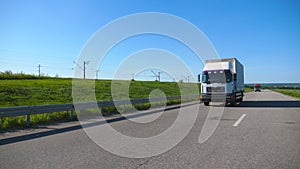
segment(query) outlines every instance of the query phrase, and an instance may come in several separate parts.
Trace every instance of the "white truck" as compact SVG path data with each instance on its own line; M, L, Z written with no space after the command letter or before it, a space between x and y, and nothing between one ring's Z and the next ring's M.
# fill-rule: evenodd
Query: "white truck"
M206 60L202 74L200 100L205 104L203 105L208 106L210 102L224 102L234 106L238 102L242 102L244 94L244 69L242 64L235 58L223 58L225 59Z

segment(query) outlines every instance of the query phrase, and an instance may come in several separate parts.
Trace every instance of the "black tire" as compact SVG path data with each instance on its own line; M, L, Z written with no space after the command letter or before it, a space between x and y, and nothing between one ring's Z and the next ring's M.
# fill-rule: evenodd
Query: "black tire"
M204 102L205 107L206 106L209 106L209 102Z
M235 102L230 102L230 106L234 107L234 105L235 107L237 103Z
M239 101L239 102L243 102L243 96Z

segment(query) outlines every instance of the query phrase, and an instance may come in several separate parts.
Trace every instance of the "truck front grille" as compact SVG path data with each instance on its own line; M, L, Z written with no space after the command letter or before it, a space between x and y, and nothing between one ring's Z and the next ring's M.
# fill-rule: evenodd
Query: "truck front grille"
M225 90L225 87L207 87L207 92L223 92L224 94Z

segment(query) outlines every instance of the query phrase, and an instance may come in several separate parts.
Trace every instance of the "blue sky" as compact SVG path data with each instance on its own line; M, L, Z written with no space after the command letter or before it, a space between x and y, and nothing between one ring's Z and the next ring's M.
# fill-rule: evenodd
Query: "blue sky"
M111 0L107 1L61 0L40 1L36 0L0 0L0 71L10 70L14 72L38 73L38 64L42 65L41 72L53 76L57 74L62 77L72 77L74 64L87 40L99 29L110 22L121 17L131 14L145 12L159 12L172 14L187 20L198 27L210 40L215 47L221 58L236 57L245 65L245 79L246 83L265 82L300 82L300 1L294 0L234 1L217 0L203 1L177 1L163 0L159 1L139 0ZM140 37L133 37L116 46L117 53L112 50L110 56L106 57L100 66L99 78L108 79L112 77L115 67L128 55L137 50L145 48L160 48L168 50L180 56L191 68L195 77L201 70L204 64L194 60L193 53L183 45L169 38L152 35L147 35ZM152 73L148 71L135 78L154 80ZM95 69L89 69L87 64L87 71L96 71ZM170 80L167 76L164 80ZM185 75L181 77L186 80Z

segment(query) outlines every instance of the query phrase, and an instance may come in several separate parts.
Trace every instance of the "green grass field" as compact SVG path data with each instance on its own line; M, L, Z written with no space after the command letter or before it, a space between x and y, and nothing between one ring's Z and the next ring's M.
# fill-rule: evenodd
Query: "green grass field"
M290 96L297 98L300 98L300 89L271 89L273 90L280 93Z
M35 105L55 104L64 103L72 103L72 79L40 79L38 80L0 80L0 107L26 106ZM173 96L181 94L177 83L170 82L130 81L129 94L130 98L145 98L149 97L150 92L155 89L159 89L163 91L167 96ZM111 91L111 80L96 80L95 83L95 93L97 101L106 100L112 100ZM182 89L188 94L195 94L188 90L194 85L191 83L184 83ZM114 84L122 86L122 83L128 82L124 81L118 81ZM117 94L122 95L122 92Z
M0 107L28 106L37 105L55 104L72 103L72 79L63 79L58 78L56 79L41 79L19 80L0 80ZM177 83L169 82L131 81L129 89L129 98L148 98L151 91L155 89L159 89L164 92L166 96L172 96L181 95L180 90ZM106 100L112 100L111 91L111 80L95 80L95 94L97 101ZM68 112L59 112L57 113L49 113L34 115L31 116L31 120L32 124L42 122L57 120L65 120L69 118ZM0 128L4 128L14 126L25 126L25 117L7 117L5 118L0 118ZM193 84L191 83L183 83L180 88L188 94L196 94L189 90ZM108 113L116 113L116 108L110 107L103 109ZM136 108L141 109L149 108L150 104L145 104L141 106L137 104ZM122 83L128 83L128 81L118 81L114 84L118 87L122 87ZM118 93L118 96L125 96L125 93ZM174 100L167 103L168 104L175 104Z
M247 87L245 87L244 90L246 92L252 92L253 90L253 88Z

